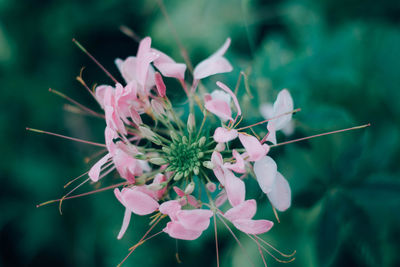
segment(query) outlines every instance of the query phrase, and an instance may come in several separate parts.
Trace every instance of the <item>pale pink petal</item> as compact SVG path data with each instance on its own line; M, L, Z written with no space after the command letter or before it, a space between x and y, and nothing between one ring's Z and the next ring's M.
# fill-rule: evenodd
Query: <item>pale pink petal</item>
M281 90L277 97L276 101L274 103L274 117L292 111L294 106L293 104L293 100L288 90L286 89L282 89L284 90ZM275 126L275 130L277 131L282 129L291 119L292 118L292 114L288 114L273 120Z
M196 208L200 208L198 207L200 206L198 201L195 197L191 195L187 195L186 198L187 196L187 200L190 205Z
M236 115L240 116L241 114L241 109L238 101L236 96L226 85L219 81L216 82L217 86L218 86L226 92L231 96L237 109L238 114Z
M142 120L140 115L134 107L131 107L129 111L130 111L130 116L133 122L138 126L142 124L143 124Z
M97 86L95 92L96 99L99 103L104 110L104 98L107 91L111 91L113 90L111 86L105 85L99 85L101 86Z
M253 199L249 200L247 200L234 207L233 207L227 211L224 215L228 220L233 221L239 219L251 219L256 214L257 206L256 201Z
M184 191L179 188L175 186L173 188L176 193L179 197L184 197L185 195Z
M225 163L224 166L224 167L232 170L238 173L244 173L246 172L244 159L243 158L236 150L233 150L232 152L234 159L235 157L236 162L233 164L229 163Z
M236 228L245 233L250 234L256 235L258 234L262 234L269 231L272 227L273 226L273 222L268 220L258 220L242 219L238 219L233 221L232 222Z
M273 185L272 189L267 195L272 205L278 210L283 212L284 211L288 209L291 205L291 190L289 184L285 178L278 171L277 173L274 185Z
M192 210L181 210L177 212L177 216L178 220L185 228L193 230L202 231L208 228L210 222L210 218L213 214L214 213L210 210L200 209L196 209Z
M269 150L267 146L263 146L257 138L253 136L239 133L239 138L246 151L247 152L249 157L247 160L252 161L256 161L260 159L267 154L268 150Z
M225 189L221 191L218 195L215 201L215 203L216 207L220 207L221 206L225 203L228 198L227 193L226 195L226 191Z
M160 73L156 72L155 75L155 80L157 91L160 97L165 97L166 95L166 87L163 81L162 77Z
M208 182L206 185L207 190L211 192L214 192L216 190L216 186L215 183L211 182Z
M223 121L229 120L233 120L232 117L232 113L229 104L222 100L214 99L210 100L205 102L205 108L210 112L217 116Z
M208 58L199 63L195 68L194 71L193 76L194 74L194 80L198 80L215 74L229 72L233 69L230 63L223 56L230 45L230 38L228 38L225 42L223 46L212 55Z
M154 60L153 64L162 74L163 76L176 78L183 81L186 68L186 65L182 63L177 63L171 58L162 52L158 50L154 49L151 50L158 54L158 58Z
M115 130L111 129L110 127L106 127L105 130L105 141L107 149L111 155L114 155L116 147L115 144L113 140L119 137Z
M245 198L245 185L243 181L235 176L232 172L228 170L224 170L225 180L225 187L229 201L232 206L236 206L244 202Z
M234 129L229 129L221 127L217 127L215 131L213 137L216 142L221 143L228 142L237 138L238 134L238 132Z
M137 76L136 71L137 67L136 62L137 61L136 57L131 56L131 57L126 58L125 60L117 59L115 60L115 64L116 64L120 72L126 83L129 83L133 81L137 81Z
M273 121L272 121L268 123L267 127L268 131L268 135L266 139L266 141L268 141L274 144L277 144L276 135L275 125Z
M171 236L173 238L185 240L194 240L201 236L202 232L202 231L195 230L191 230L187 229L181 224L178 222L172 221L167 223L167 226L162 230Z
M211 162L212 162L214 166L213 170L214 174L218 180L221 184L223 187L225 184L225 176L222 168L223 160L222 156L219 152L215 151L212 154L211 158Z
M277 173L277 166L275 162L271 157L267 156L265 156L259 160L254 163L254 170L257 180L262 191L267 194L268 193L272 190L276 179Z
M88 174L89 178L94 182L96 182L99 180L99 176L101 171L101 167L110 159L112 155L109 153L107 154L101 158L98 162L93 165Z
M165 202L160 205L159 210L162 214L166 214L171 217L172 220L177 220L176 215L176 214L180 209L181 211L181 206L177 200L171 200Z
M129 225L131 217L132 212L128 209L126 207L123 220L123 223L119 233L117 239L121 239L125 233Z
M138 190L127 188L123 188L119 194L116 190L114 192L116 196L125 207L134 213L140 215L146 215L152 213L158 209L159 205L153 198L146 194Z
M165 175L159 173L159 174L156 175L153 181L153 184L161 184L163 182L167 181L167 179ZM159 190L157 190L155 195L156 199L160 199L164 194L167 189L166 185L165 187Z

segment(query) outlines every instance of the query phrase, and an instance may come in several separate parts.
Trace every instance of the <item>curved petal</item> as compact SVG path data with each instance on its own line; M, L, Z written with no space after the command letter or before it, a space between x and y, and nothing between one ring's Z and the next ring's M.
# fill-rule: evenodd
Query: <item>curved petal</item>
M245 198L245 185L243 181L235 176L232 172L226 169L224 170L225 180L225 187L229 201L232 206L236 206L244 202Z
M239 219L251 219L256 214L257 206L256 201L253 199L249 200L247 200L232 208L227 211L224 215L228 220L233 221Z
M215 131L213 137L216 142L221 143L228 142L237 138L238 134L237 130L233 129L229 129L221 127L217 127Z
M203 231L191 230L187 229L181 224L178 222L172 221L167 223L167 226L162 230L171 236L173 238L185 240L194 240L201 236L202 232Z
M123 188L120 194L114 191L116 196L125 207L134 213L140 215L145 215L149 214L153 212L159 208L159 204L153 198L146 194L138 190L127 188Z
M217 86L218 86L230 95L232 98L236 107L238 115L239 117L241 114L241 109L238 101L236 96L226 85L219 81L216 82Z
M236 226L236 228L245 233L250 234L255 234L253 235L261 234L267 232L272 228L273 224L273 222L268 220L255 220L243 219L239 219L231 222Z
M110 159L112 155L109 153L108 153L100 159L97 163L93 165L88 174L89 178L94 182L96 182L98 181L101 170L101 167Z
M257 180L262 191L267 194L268 193L272 191L276 178L278 172L277 171L277 166L275 162L271 157L267 156L265 156L259 160L254 163L254 170Z
M206 101L205 106L206 109L210 112L217 116L223 121L229 120L233 120L232 117L232 112L230 107L229 104L222 100L215 99L211 99L213 100Z
M123 223L119 233L117 237L117 239L121 239L125 233L129 225L131 217L132 212L128 209L126 207L123 220Z
M288 209L291 205L291 190L289 184L285 178L283 177L281 173L277 172L276 179L271 191L267 194L268 198L273 206L278 210L282 212Z
M155 82L157 90L158 93L160 97L165 97L166 95L166 87L163 81L162 77L160 73L156 72L155 75Z
M162 214L166 214L171 217L172 220L176 220L176 214L180 209L181 211L181 206L177 200L171 200L165 202L160 205L159 210Z
M210 218L213 214L214 213L210 210L200 209L196 209L192 210L181 210L177 212L177 217L179 222L187 229L195 230L199 231L203 231L208 228L208 227L210 223Z
M245 163L243 158L240 153L235 150L232 151L232 152L234 159L235 157L236 162L233 164L229 163L225 163L224 166L225 167L234 171L237 173L244 173L246 172L245 167Z
M260 159L266 155L268 151L267 147L262 145L259 140L255 137L250 135L239 133L239 138L241 142L249 156L248 160L251 161L256 161Z
M274 103L274 117L285 113L288 112L292 111L294 106L293 104L293 100L288 90L284 89L279 92L279 93L275 102ZM292 116L292 114L288 114L273 120L275 126L275 130L277 131L282 129L291 120Z

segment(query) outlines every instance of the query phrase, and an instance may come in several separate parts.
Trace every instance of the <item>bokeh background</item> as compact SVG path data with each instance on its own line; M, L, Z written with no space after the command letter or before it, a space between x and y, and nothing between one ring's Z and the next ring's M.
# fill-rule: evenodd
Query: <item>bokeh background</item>
M211 88L217 78L233 86L241 69L249 74L249 82L254 98L250 98L241 87L242 105L249 122L261 119L258 110L260 104L273 101L279 89L288 88L301 112L295 116L296 130L292 137L278 136L281 141L371 122L370 128L285 146L272 152L280 170L290 182L293 193L293 207L279 216L281 221L264 238L284 252L297 251L296 260L288 266L400 266L400 166L400 1L344 0L242 0L220 1L206 0L192 1L167 0L164 4L172 23L195 64L206 57L222 44L229 35L233 44L226 55L236 68L231 74L218 76L205 82ZM137 44L119 31L119 25L126 25L142 36L153 36L153 46L182 61L176 41L156 1L77 1L43 1L1 0L0 5L0 151L0 266L116 266L148 228L146 218L135 216L124 238L120 242L116 239L124 211L111 191L64 202L62 217L58 214L57 204L35 209L37 203L62 196L66 191L62 187L67 181L88 170L85 158L96 151L90 146L24 131L26 126L102 142L104 122L65 111L64 100L48 92L49 87L63 92L89 107L98 108L88 94L75 79L82 66L86 66L84 77L89 84L109 82L106 76L70 41L74 36L114 74L119 75L113 62L116 57L124 58L136 53ZM176 242L165 235L144 244L126 261L126 266L216 266L216 258L212 228L195 242ZM249 257L256 267L262 264L257 248L243 235L238 234L249 255L243 252L226 230L219 225L221 266L249 266ZM258 216L274 219L270 205L258 192L256 184L250 184L247 191L266 204L259 206ZM173 83L168 90L177 102L182 100L181 91L175 91ZM286 266L267 256L268 266ZM174 256L178 250L182 264L178 264ZM91 190L94 186L88 186L80 191Z

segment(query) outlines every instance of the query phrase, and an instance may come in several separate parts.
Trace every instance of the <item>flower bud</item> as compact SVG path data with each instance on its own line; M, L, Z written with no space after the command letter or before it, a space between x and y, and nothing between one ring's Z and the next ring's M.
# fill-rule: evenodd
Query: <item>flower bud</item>
M158 166L164 165L168 163L164 158L152 158L148 160L153 164L158 165L160 165Z
M198 142L200 147L204 145L206 141L206 136L205 138L204 136L200 138Z
M226 146L225 145L224 143L218 143L215 148L215 150L219 152L224 151Z
M174 177L175 182L176 181L180 180L183 176L183 173L181 172L177 172Z
M216 190L216 186L215 183L211 182L209 182L206 184L206 188L211 192L214 192Z
M195 118L193 114L191 112L188 117L187 126L188 132L190 133L194 132L195 126Z
M186 195L189 195L193 193L195 187L195 183L194 182L190 182L186 187L184 191Z
M144 126L139 126L139 129L143 137L154 143L158 145L161 145L162 143L155 133L148 128Z
M149 185L146 187L150 190L155 191L157 191L162 189L166 186L162 184L155 184L153 183Z
M166 116L166 113L162 103L160 101L153 99L152 101L151 99L151 104L152 110L155 116L158 118L165 116Z
M210 161L204 161L203 164L204 167L212 170L214 168L214 164Z

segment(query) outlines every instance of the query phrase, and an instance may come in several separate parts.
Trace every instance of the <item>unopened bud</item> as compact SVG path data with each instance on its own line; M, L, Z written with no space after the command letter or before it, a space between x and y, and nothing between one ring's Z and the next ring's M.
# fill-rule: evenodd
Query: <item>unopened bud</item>
M148 128L144 126L139 126L139 129L143 137L154 143L158 145L161 145L162 143L155 133L151 130Z
M188 132L190 133L194 132L195 128L195 118L193 114L191 112L188 117L187 126Z
M137 154L133 156L135 158L141 160L146 160L147 158L145 155L141 154Z
M183 144L187 144L188 142L188 138L185 136L183 136L182 139Z
M155 116L158 117L166 116L166 113L164 108L162 102L159 101L154 99L151 102L151 104L152 110Z
M162 184L155 184L153 183L149 185L146 187L150 190L155 191L157 191L162 189L166 186Z
M153 164L158 165L162 166L160 165L164 165L168 163L164 158L152 158L148 160Z
M194 167L193 171L195 175L198 175L199 173L199 167L197 166L195 167Z
M178 141L179 141L179 138L175 131L170 131L170 135L173 140Z
M167 147L163 146L165 147L162 147L162 149L165 153L170 154L171 153L171 149Z
M215 183L211 182L209 182L206 184L206 188L211 192L214 192L216 190L216 186Z
M176 173L173 179L176 181L180 180L183 176L183 173L181 172L177 172L179 173Z
M209 169L213 169L214 168L214 164L210 161L204 161L203 164L204 167Z
M215 148L215 150L219 152L224 151L226 147L224 143L218 143Z
M198 142L200 147L204 145L206 141L206 136L205 138L204 136L200 138Z
M190 182L186 187L184 191L186 195L188 195L192 194L192 191L193 193L195 187L195 183L194 182Z

